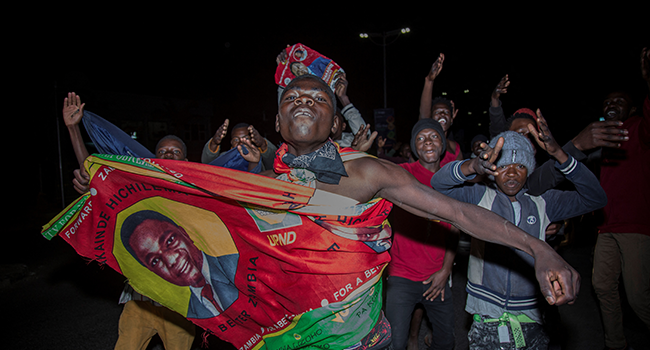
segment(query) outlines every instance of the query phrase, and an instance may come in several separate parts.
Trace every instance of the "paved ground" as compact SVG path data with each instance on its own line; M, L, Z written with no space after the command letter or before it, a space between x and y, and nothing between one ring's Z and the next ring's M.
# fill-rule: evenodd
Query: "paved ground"
M4 327L4 349L112 349L117 338L117 323L122 308L117 303L124 279L110 268L102 269L95 263L88 264L60 239L48 241L40 236L38 227L33 223L28 223L23 227L11 229L4 235L10 239L0 247L0 307L4 320L10 320L10 324ZM558 324L561 331L555 342L555 349L588 350L603 348L603 336L599 312L590 282L591 276L591 243L587 240L563 249L562 254L582 275L582 286L579 298L575 305L558 307L560 320ZM453 277L454 295L457 310L456 331L456 349L467 349L466 333L471 320L463 310L465 277L467 253L460 250ZM643 326L630 311L626 309L625 324L628 340L635 350L649 349L649 337ZM207 349L234 349L229 345L210 335ZM148 349L161 349L160 340L156 337ZM420 349L425 349L423 339L426 332L424 328L420 333ZM193 349L200 349L202 339L198 336Z

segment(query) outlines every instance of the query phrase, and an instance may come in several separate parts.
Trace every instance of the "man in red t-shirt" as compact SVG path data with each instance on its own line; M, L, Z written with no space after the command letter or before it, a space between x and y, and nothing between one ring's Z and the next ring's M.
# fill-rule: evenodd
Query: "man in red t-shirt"
M446 222L431 221L418 217L399 208L395 208L391 222L394 230L393 245L390 251L391 259L388 269L386 315L391 325L393 334L392 344L394 349L405 349L408 340L411 315L417 303L422 303L433 328L432 349L452 349L455 343L454 330L454 315L452 295L449 281L458 238L451 230L458 230ZM419 181L428 186L433 175L440 167L440 161L445 153L446 143L443 129L438 122L432 119L422 119L417 122L412 131L411 138L411 148L418 159L416 162L398 164L410 173Z

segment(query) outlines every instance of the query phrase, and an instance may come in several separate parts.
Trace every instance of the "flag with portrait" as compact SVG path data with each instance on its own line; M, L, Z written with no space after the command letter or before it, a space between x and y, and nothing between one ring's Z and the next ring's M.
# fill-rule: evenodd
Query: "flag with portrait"
M42 234L49 239L58 236L64 239L82 256L107 265L127 277L134 289L186 317L201 327L241 349L291 349L310 346L337 348L356 346L367 348L382 340L382 335L369 337L383 318L381 311L381 274L389 260L388 252L390 231L387 217L392 205L385 200L375 199L367 203L357 203L349 198L241 171L189 162L110 155L93 155L86 160L85 166L91 178L89 191L74 202L43 228Z

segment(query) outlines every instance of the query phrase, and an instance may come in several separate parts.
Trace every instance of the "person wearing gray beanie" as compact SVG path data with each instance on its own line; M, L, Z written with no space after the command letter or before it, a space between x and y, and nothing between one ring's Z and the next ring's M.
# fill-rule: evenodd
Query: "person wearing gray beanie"
M540 116L540 132L532 135L555 160L555 167L575 186L573 192L550 189L538 196L529 195L523 185L535 166L533 148L527 138L513 131L507 131L496 135L490 143L491 150L486 150L487 158L479 157L468 160L451 162L440 169L431 177L431 186L437 191L456 200L477 205L493 212L527 232L531 240L545 240L547 227L552 222L561 221L602 208L607 202L607 197L598 180L585 166L563 151L552 136L545 121ZM516 250L499 247L488 242L473 240L468 268L467 297L464 311L474 315L468 336L470 349L497 349L505 343L511 348L547 349L550 339L544 328L544 309L540 304L535 282L534 262L527 256ZM495 186L481 182L475 182L476 175L487 174L495 178Z
M500 133L490 141L489 146L493 148L495 147L499 138L504 138L504 143L498 158L495 164L498 167L513 164L523 164L527 169L529 175L535 170L535 152L531 143L526 137L514 131L505 131Z
M411 136L410 144L412 153L414 154L416 159L419 157L416 151L415 141L418 133L425 129L432 129L436 131L440 136L442 140L442 150L440 154L444 155L446 151L446 139L444 131L440 123L432 119L420 119L414 126L412 129Z

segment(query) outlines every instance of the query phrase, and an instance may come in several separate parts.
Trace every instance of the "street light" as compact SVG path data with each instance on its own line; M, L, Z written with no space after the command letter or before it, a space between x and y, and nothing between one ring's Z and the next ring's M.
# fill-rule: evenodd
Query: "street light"
M380 33L360 33L360 38L364 39L368 39L375 44L383 47L383 70L384 82L383 86L384 90L384 108L387 108L387 90L386 67L386 46L392 44L398 39L400 35L409 33L411 28L406 27L398 29ZM386 39L390 37L396 37L390 42L386 44ZM376 42L371 38L381 38L382 42L380 43Z

